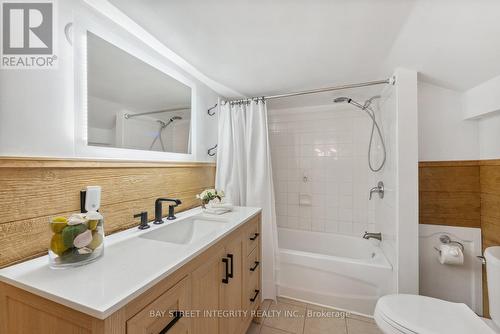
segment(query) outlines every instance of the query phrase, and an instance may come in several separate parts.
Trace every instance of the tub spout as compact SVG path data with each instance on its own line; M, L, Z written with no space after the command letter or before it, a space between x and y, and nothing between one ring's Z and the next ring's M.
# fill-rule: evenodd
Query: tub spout
M374 239L378 239L376 240L382 241L382 234L380 233L373 233L365 232L363 236L363 238L368 240L369 239L373 238Z

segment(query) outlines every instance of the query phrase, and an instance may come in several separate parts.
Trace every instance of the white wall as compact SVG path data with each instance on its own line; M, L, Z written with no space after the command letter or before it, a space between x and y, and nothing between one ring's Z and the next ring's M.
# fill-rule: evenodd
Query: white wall
M418 106L419 140L419 160L424 161L457 160L465 160L478 159L479 155L478 144L479 140L478 129L476 121L463 119L463 111L464 105L462 97L462 93L419 81L418 86Z
M495 99L498 95L497 87L500 81L496 78L465 92L460 92L448 89L435 85L419 81L418 87L419 155L419 161L495 159L500 159L500 113L495 111L497 103ZM500 101L497 106L500 108Z
M54 70L0 70L0 139L0 156L38 156L61 157L77 157L75 150L75 103L73 57L73 48L66 40L64 33L64 27L68 22L72 22L75 15L81 15L91 10L83 1L73 0L58 1L57 11L58 19L57 33L58 45L57 53L59 66ZM195 82L197 95L193 115L199 125L194 150L197 154L194 160L205 161L214 160L206 155L206 149L216 144L216 117L210 117L206 114L206 110L217 102L218 95L204 84L180 68L174 68ZM175 63L163 57L165 66L178 67ZM108 19L110 29L123 30ZM158 53L145 45L143 49L158 57Z
M478 125L479 139L479 159L500 159L500 115L498 114L492 115L486 116L477 120Z
M375 110L383 132L387 153L386 162L383 168L377 175L375 182L380 180L384 182L384 198L380 199L376 196L374 200L375 210L375 230L382 233L382 241L381 246L386 256L389 260L393 267L393 282L397 282L398 267L396 250L397 230L397 204L398 187L397 172L398 168L397 161L397 103L396 88L392 86L386 86L381 94L381 98L378 106ZM396 284L392 283L393 292L397 291Z
M397 292L402 293L418 294L418 175L418 129L417 72L404 69L397 69L395 73L396 79L396 98L397 120L396 124L397 138L397 260L398 275Z
M463 118L468 119L477 117L491 113L500 111L500 94L497 93L500 91L500 76L497 76L466 91L463 95L464 105Z
M73 111L73 79L72 75L73 67L72 49L65 40L63 32L65 24L72 20L72 10L78 2L71 0L69 1L59 1L57 7L59 14L56 27L58 46L56 54L58 58L58 69L48 70L0 70L0 143L0 155L25 156L73 156L74 147L73 142L74 124Z

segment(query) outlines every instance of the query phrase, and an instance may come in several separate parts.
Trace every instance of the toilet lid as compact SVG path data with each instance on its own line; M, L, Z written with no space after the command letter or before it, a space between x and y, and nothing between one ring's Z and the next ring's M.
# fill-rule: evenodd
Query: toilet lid
M377 303L376 307L376 311L390 323L407 330L402 332L425 334L483 334L495 334L469 307L464 304L449 302L425 296L400 294L398 295L388 295L380 298Z
M383 333L390 334L416 334L415 332L403 327L389 319L388 319L377 309L375 309L374 318L376 322L376 323L382 331Z

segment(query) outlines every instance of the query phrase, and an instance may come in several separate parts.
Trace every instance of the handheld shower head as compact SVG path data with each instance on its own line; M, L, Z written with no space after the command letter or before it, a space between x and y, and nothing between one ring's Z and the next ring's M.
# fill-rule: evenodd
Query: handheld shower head
M178 116L173 116L166 122L161 120L157 120L158 123L160 123L162 129L166 127L172 123L173 122L177 120L182 120L182 117Z
M165 152L165 148L162 137L162 133L164 130L166 128L172 123L177 120L182 120L182 117L178 116L173 116L166 122L162 120L157 120L157 121L160 125L160 127L156 136L150 146L149 150L152 150L157 140L159 140L161 146L161 150Z
M357 102L351 98L349 97L338 97L333 100L334 103L346 103L351 104L363 110L364 110L363 106L361 105Z
M351 102L351 98L345 97L338 97L333 100L334 103L342 103L346 102L349 103Z
M369 99L362 105L356 101L351 98L347 97L338 97L333 100L334 103L342 103L346 102L349 104L353 105L366 113L372 120L372 127L370 136L370 140L368 148L368 162L370 170L374 172L380 171L385 164L386 160L386 149L384 139L380 128L377 122L375 117L375 113L370 107L372 101L380 97L380 95L376 95ZM383 150L383 157L380 166L376 168L372 166L371 158L372 154L372 146L374 134L376 128Z

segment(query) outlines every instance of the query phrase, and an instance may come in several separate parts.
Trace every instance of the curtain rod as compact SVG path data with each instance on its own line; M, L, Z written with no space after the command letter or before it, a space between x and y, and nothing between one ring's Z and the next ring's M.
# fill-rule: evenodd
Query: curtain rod
M274 99L296 96L312 94L333 91L346 89L363 87L376 85L387 84L395 85L395 77L393 76L389 78L384 80L373 81L351 84L322 88L310 90L296 92L274 95L242 99L226 101L222 101L222 104L231 103L241 103L259 99L269 100Z
M168 109L155 111L132 114L128 113L124 114L124 117L127 119L133 118L134 117L147 115L161 113L168 112L179 111L183 110L190 109L190 107L177 107L179 108Z

